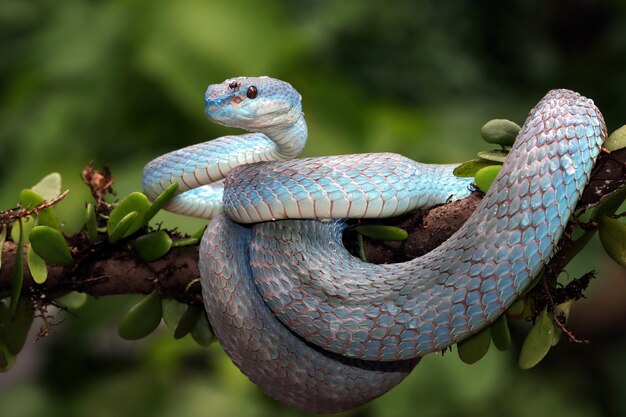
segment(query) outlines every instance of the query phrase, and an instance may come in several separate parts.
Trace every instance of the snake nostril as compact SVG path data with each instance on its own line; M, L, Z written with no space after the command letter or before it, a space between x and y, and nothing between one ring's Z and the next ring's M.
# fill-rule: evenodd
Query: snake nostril
M233 81L229 83L228 86L230 89L234 89L233 90L238 88L239 84L237 81Z

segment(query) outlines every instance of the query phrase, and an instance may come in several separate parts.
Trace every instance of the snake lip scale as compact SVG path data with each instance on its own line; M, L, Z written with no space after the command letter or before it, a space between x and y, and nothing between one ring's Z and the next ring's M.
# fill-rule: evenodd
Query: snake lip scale
M152 199L173 182L179 183L179 192L165 208L182 214L213 218L201 242L199 264L206 313L224 350L238 367L266 393L291 406L313 412L336 412L353 408L383 394L402 380L425 354L443 349L488 326L522 294L552 255L581 194L606 137L606 128L601 114L592 101L570 90L552 90L532 109L497 178L471 217L452 237L430 253L408 262L385 265L366 264L351 256L341 243L346 218L391 216L469 196L471 179L454 177L453 166L420 164L398 154L367 154L295 159L308 137L299 94L289 83L267 77L237 77L208 87L205 96L207 117L217 123L242 128L250 133L224 137L168 153L145 165L143 177L144 192Z

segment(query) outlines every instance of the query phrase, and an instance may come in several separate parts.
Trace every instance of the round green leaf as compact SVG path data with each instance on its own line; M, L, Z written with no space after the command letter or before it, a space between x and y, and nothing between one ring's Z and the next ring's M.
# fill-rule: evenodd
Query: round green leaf
M495 165L496 163L482 159L474 159L463 163L454 169L453 174L458 177L474 177L477 171L483 168L488 166Z
M188 238L178 239L172 242L172 247L178 247L193 246L197 245L200 241L200 239L192 237Z
M26 208L34 208L45 202L44 198L31 189L23 189L20 193L19 199L22 206ZM57 217L54 208L51 207L41 210L37 214L38 224L45 225L61 230L61 224Z
M501 351L504 351L509 349L511 345L511 338L509 330L507 318L506 314L503 314L492 324L491 329L491 337L497 349Z
M481 129L481 135L484 140L489 143L498 144L504 146L512 146L521 129L519 125L507 119L494 119L487 122Z
M491 150L489 151L484 151L478 152L479 159L480 158L489 161L500 163L504 162L508 154L508 151L502 150Z
M372 239L392 241L397 241L406 240L408 237L408 232L401 228L393 226L379 225L361 225L356 227L355 226L355 230L361 234Z
M44 199L49 201L55 198L61 194L62 183L60 174L55 172L50 174L45 177L32 187L32 191L33 191Z
M30 242L29 237L31 230L35 227L36 223L34 216L29 216L22 219L22 243L27 244ZM10 235L13 242L17 243L20 239L20 231L19 222L15 221L12 225Z
M196 324L198 320L200 315L203 311L202 307L198 305L189 305L184 313L175 329L174 336L175 339L179 339L185 336L192 331Z
M150 294L131 307L119 324L118 331L121 338L128 340L135 340L143 338L153 332L158 326L161 320L162 314L162 306L159 294L155 291Z
M176 329L177 326L183 316L187 310L187 304L186 304L175 299L168 298L170 299L162 299L162 312L163 318L167 326L172 329Z
M147 224L157 213L160 209L164 207L167 202L174 196L178 187L178 183L173 183L164 190L152 203L148 209L145 214L144 220L144 224Z
M114 227L108 227L108 239L110 243L115 243L124 237L128 236L133 232L132 229L136 223L137 218L139 217L139 212L133 211L124 216L120 221L116 223Z
M79 309L84 306L88 299L88 295L85 293L73 291L62 296L55 298L54 301L56 304L70 311L75 311Z
M48 226L37 226L30 232L30 239L32 248L45 262L64 265L69 265L73 263L73 259L65 238L62 233L58 230Z
M193 338L200 346L204 347L208 347L212 343L214 336L211 326L204 312L201 313L191 333Z
M482 191L486 193L491 185L494 181L501 169L501 165L493 165L482 168L476 173L474 182L478 188Z
M47 267L44 260L32 249L32 246L29 246L27 250L27 262L29 270L34 282L38 284L43 284L47 280L48 272Z
M546 355L552 345L554 334L554 325L552 320L548 315L547 308L545 308L539 315L536 323L531 329L523 343L518 361L518 364L521 369L530 369L539 363Z
M130 235L144 226L144 218L145 214L150 207L150 203L147 197L143 193L135 192L128 195L117 204L110 214L107 226L107 230L109 237L109 241L113 243L125 237ZM133 212L137 213L130 224L125 224L122 229L119 228L120 222L129 220L127 216ZM110 237L115 233L116 240ZM125 231L120 234L120 230Z
M525 310L525 299L518 299L510 306L506 313L508 317L515 318L520 318L522 317Z
M85 228L87 232L87 236L90 242L94 243L97 239L98 227L96 215L94 205L88 202L86 210L86 221Z
M472 364L481 359L488 352L491 341L491 331L489 327L486 328L477 333L470 336L457 344L458 357L465 363Z
M607 254L616 262L622 266L626 267L626 226L617 220L603 215L599 220L599 238Z
M132 242L132 246L143 260L149 262L156 260L164 256L169 251L172 246L172 240L166 232L162 230L158 230L139 237Z
M626 124L610 134L605 143L604 147L610 151L614 151L626 147Z
M15 311L6 323L4 327L4 333L3 337L4 343L8 350L12 355L16 355L22 350L34 319L34 311L32 301L27 297L22 297L17 304L17 307Z
M18 238L16 242L16 250L13 268L11 272L11 297L9 311L10 309L11 314L15 314L21 296L21 292L23 285L24 272L23 265L23 251L24 245L23 238L24 236L21 218L16 222L18 225Z

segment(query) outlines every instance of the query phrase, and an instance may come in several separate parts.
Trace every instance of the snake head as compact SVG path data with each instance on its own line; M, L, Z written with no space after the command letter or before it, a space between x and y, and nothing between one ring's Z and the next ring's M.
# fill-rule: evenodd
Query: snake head
M205 113L208 118L222 125L243 128L250 131L255 131L270 128L276 125L282 125L295 123L301 115L301 96L289 83L268 77L239 77L228 79L219 84L208 85L205 95Z

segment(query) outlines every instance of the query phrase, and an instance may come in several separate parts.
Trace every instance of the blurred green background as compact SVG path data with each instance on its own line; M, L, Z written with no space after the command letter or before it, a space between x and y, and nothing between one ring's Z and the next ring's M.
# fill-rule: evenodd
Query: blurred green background
M282 1L222 0L174 2L156 1L0 0L0 208L14 207L19 189L30 186L50 171L60 171L71 194L60 206L68 232L80 228L84 202L89 196L78 175L88 161L111 166L119 195L140 189L141 168L150 158L180 147L235 131L210 124L203 117L203 93L207 85L235 75L268 75L290 81L301 93L311 136L305 155L392 151L426 162L455 162L470 158L484 146L479 139L479 127L489 118L509 118L521 124L530 108L551 88L572 88L594 99L604 114L610 131L626 123L626 3L619 1L467 1ZM122 342L115 332L118 321L136 296L92 300L74 317L67 314L51 336L28 346L10 373L0 375L0 416L247 416L288 416L303 415L266 398L234 367L216 344L203 351L190 340L174 341L166 328L139 343ZM548 415L591 416L626 415L624 333L626 318L626 277L598 249L597 241L571 269L572 277L593 268L600 272L587 301L578 304L572 314L572 328L579 337L592 339L589 345L560 344L539 367L530 371L518 371L515 358L522 334L514 328L517 348L503 354L492 348L487 357L474 366L462 365L455 352L427 357L404 383L380 399L352 412L350 416L525 416ZM174 216L160 217L169 225L193 232L202 222Z

